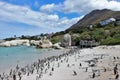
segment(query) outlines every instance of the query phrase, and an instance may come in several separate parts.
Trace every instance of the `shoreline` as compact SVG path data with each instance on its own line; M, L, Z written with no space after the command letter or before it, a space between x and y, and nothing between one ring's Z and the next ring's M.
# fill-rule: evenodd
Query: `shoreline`
M38 60L39 59L44 59L45 57L54 56L52 55L57 55L61 54L64 50L58 50L50 48L48 49L36 49L35 47L21 46L12 46L10 47L4 47L6 48L2 47L0 49L1 50L0 53L1 53L0 56L1 54L0 59L1 59L0 64L0 74L4 73L3 72L7 73L11 70L9 69L13 69L18 65L20 66L18 67L23 67L27 64L31 64Z
M117 46L101 46L95 47L91 49L90 48L80 49L70 49L70 51L66 53L64 53L58 56L49 57L42 60L39 60L34 63L30 65L27 65L23 68L22 69L17 66L15 71L13 70L9 78L12 80L12 76L15 74L17 78L17 80L19 80L20 77L21 79L22 80L80 80L92 80L93 78L93 73L95 73L94 79L97 80L101 79L102 80L114 79L116 75L113 75L113 71L112 70L116 64L117 64L119 60L118 58L114 64L113 65L114 60L113 57L120 57L119 53L120 45L115 45ZM21 75L16 75L19 73L21 73ZM103 71L106 70L106 72ZM109 70L110 68L111 70ZM113 76L110 76L111 75ZM66 77L63 77L64 76Z

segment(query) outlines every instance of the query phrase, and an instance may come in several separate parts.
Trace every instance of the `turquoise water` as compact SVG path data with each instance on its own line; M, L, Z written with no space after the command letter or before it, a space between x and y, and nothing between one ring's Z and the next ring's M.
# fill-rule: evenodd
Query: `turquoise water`
M42 59L46 57L58 55L62 53L60 50L46 49L37 49L34 47L20 46L15 46L11 47L0 47L0 73L3 72L5 72L11 69L12 68L14 68L17 64L22 67L22 66L26 66L25 65L33 63L33 62L39 60L37 59Z

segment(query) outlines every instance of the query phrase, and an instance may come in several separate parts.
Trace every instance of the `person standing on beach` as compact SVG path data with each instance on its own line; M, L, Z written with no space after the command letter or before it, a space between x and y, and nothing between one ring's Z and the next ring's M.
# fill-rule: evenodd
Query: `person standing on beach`
M18 72L19 67L17 64L16 69Z
M21 78L21 72L18 72L19 80L21 80L22 76Z
M36 80L39 80L39 78L40 77L36 76Z
M13 78L13 80L16 80L16 75L14 73Z
M80 64L80 68L82 66L81 62Z
M1 80L2 80L1 77L2 78L0 73L0 79Z
M89 71L88 70L88 67L86 67L86 71L85 72Z
M75 71L73 71L74 74L72 75L77 75L77 72Z
M117 75L115 77L116 80L118 80L119 76L118 72Z
M104 72L106 72L107 71L105 67L104 68Z
M114 55L113 59L116 60L116 57Z
M60 64L58 61L58 69L60 65Z
M54 71L54 68L52 66L52 71Z
M114 68L114 75L118 74L117 73L117 71L118 69L116 65Z
M93 72L92 78L95 78L95 72Z
M11 76L12 74L12 70L11 68L9 75Z

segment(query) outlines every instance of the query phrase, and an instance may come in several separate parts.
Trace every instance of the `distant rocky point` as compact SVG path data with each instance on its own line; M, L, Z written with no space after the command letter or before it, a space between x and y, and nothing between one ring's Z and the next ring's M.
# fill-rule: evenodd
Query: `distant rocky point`
M0 43L0 46L5 47L16 46L21 45L30 46L29 40L25 39L21 40L17 40L5 41Z
M63 48L59 46L61 45L57 44L59 43L53 44L52 43L49 39L39 40L32 40L24 39L21 39L17 40L3 41L1 39L0 46L0 47L4 47L17 46L21 45L28 46L36 46L36 48L50 48L61 49Z
M36 40L32 39L34 40L24 39L19 39L17 38L13 40L6 40L8 41L4 40L0 40L0 46L3 47L17 46L21 45L28 46L36 46L36 48L49 48L62 49L64 47L72 46L71 45L71 35L70 34L66 34L62 37L64 38L61 38L61 41L53 44L50 40L49 38L48 40L48 38L44 36L45 37L38 40Z

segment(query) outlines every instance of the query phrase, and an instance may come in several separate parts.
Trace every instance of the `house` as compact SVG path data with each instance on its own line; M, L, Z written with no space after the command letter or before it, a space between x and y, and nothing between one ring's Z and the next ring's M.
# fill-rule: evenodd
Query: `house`
M89 39L82 39L84 40L80 40L79 44L81 48L86 47L91 47L100 45L100 42L96 42L95 40Z
M104 20L100 22L100 25L104 26L105 25L109 24L111 22L115 22L117 20L114 18L110 18L105 20Z

